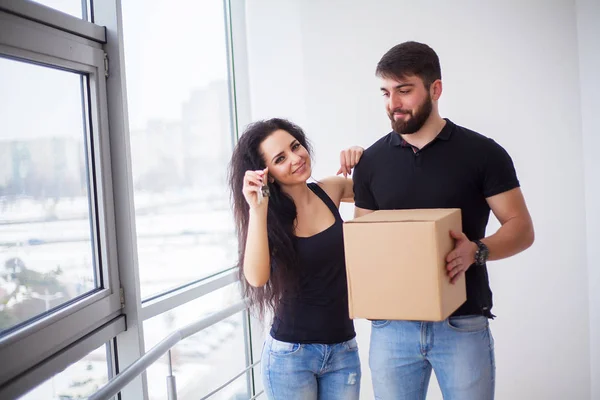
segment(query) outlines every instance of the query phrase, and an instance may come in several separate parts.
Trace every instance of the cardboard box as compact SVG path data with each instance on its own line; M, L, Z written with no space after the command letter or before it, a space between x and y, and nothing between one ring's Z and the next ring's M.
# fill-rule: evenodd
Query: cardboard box
M454 240L450 235L450 230L462 231L461 209L421 209L419 210L381 210L344 223L344 238L349 297L350 318L432 321L444 320L466 301L466 290L464 274L455 284L451 284L446 271L446 256L454 247Z

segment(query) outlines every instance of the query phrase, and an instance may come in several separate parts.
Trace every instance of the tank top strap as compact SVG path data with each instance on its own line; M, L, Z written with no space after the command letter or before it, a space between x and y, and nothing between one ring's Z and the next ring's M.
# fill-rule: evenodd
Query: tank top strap
M338 221L342 221L341 216L337 207L333 201L323 189L315 182L310 182L312 183L308 183L308 187L324 202L333 214L337 222Z

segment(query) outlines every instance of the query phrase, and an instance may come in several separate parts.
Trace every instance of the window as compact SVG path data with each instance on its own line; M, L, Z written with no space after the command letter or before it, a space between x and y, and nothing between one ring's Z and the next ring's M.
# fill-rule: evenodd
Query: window
M0 10L0 116L3 125L0 131L0 360L9 360L0 370L0 398L15 398L33 383L46 379L50 366L65 365L77 348L77 356L109 340L125 329L121 310L110 161L110 144L108 140L105 65L102 47L103 28L69 15L53 12L33 2L12 2ZM61 22L70 26L60 31L51 26ZM51 21L39 21L47 16Z
M89 5L87 0L33 0L35 2L57 10L79 18L88 19L88 15Z
M173 371L177 384L178 399L184 400L201 398L209 393L246 368L247 363L245 342L243 313L238 313L201 331L178 343L171 351L171 359ZM156 316L144 322L146 349L150 349L175 330L225 308L240 300L239 288L237 284L232 284L185 304L170 311ZM168 358L165 357L148 368L148 389L151 400L166 399L166 377L168 373ZM245 374L215 395L214 399L248 399L247 375Z
M233 17L232 9L243 15L243 0L184 0L174 5L159 1L15 0L0 6L0 277L0 360L8 360L0 370L0 397L30 400L86 398L118 370L123 370L175 329L220 311L228 317L177 344L171 351L179 398L201 398L237 374L242 374L212 398L249 398L254 391L250 373L244 371L252 357L249 346L249 321L237 287L236 244L226 176L240 110L233 100L233 20L242 33L243 19ZM119 395L125 399L166 394L166 363L158 362L144 375L128 384ZM244 55L235 60L244 66Z
M233 134L229 98L227 52L224 9L222 0L185 0L173 4L161 1L130 0L122 3L127 81L128 106L135 200L138 260L142 299L202 278L235 265L236 243L226 180L227 164L232 150Z
M19 400L67 400L84 399L91 395L108 382L109 374L109 370L107 360L107 353L109 350L109 345L105 344L94 350L78 361L72 364L63 371L50 378L26 394L19 398Z
M82 86L88 79L83 75L0 57L0 119L3 125L0 137L0 333L57 307L98 287L91 233L92 229L84 117L85 108L82 102Z

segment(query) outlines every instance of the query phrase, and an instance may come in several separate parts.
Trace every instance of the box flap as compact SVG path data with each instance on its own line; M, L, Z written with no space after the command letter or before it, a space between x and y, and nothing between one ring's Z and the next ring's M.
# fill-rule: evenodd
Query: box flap
M460 209L411 209L409 210L379 210L361 217L345 222L348 223L362 223L385 222L414 222L435 221L444 218Z

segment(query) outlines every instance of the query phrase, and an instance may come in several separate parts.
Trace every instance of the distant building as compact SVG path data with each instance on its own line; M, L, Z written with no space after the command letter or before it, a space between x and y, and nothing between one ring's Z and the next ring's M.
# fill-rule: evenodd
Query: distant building
M177 121L149 120L144 130L131 131L131 146L134 184L137 190L163 192L172 188L194 188L223 185L226 178L226 169L233 142L227 81L214 81L205 87L192 91L189 100L182 104L181 119ZM0 196L13 195L23 195L37 197L64 197L85 195L87 178L85 151L83 138L61 137L41 137L23 140L0 140Z
M205 89L192 92L191 98L183 107L183 131L185 146L186 182L192 186L205 185L217 185L225 180L227 163L231 155L232 144L233 140L232 133L227 81L216 81L210 83Z
M85 156L85 151L83 140L64 136L66 137L41 137L23 140L14 140L0 141L0 196L7 195L23 195L37 197L64 197L85 195L87 183Z
M189 100L182 105L181 121L151 120L144 130L131 131L131 146L134 184L137 190L164 191L171 187L183 188L195 188L207 185L219 185L225 182L227 163L231 154L232 139L227 81L213 81L208 86L192 91Z

